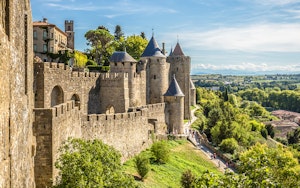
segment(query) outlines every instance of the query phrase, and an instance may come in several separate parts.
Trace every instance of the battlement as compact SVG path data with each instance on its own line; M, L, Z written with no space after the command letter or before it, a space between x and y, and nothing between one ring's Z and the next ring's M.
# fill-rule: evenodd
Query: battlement
M68 24L73 23L73 20L65 20L65 23Z
M79 77L83 78L90 77L99 77L101 73L97 72L86 72L76 71L72 71L72 68L67 65L63 64L64 63L50 62L44 62L40 63L36 63L34 64L37 68L41 69L43 68L45 72L50 72L51 69L51 73L52 75L54 70L54 72L57 71L58 73L58 70L60 75L63 72L61 71L65 71L65 74L70 74L71 77Z
M169 56L167 59L167 60L169 63L176 62L190 62L191 58L188 56Z
M128 78L128 73L104 73L100 74L100 80L105 80L103 81L107 80L111 81L112 80L120 80L126 78Z
M73 100L71 101L67 101L66 103L60 104L51 108L52 112L52 117L55 118L59 117L64 116L69 113L74 109L78 107L75 107L75 101Z
M142 106L130 108L129 111L134 112L139 111L144 109L148 109L149 112L157 111L161 111L160 110L165 108L165 103L157 103L155 104L150 104Z
M132 120L138 117L145 116L147 116L147 111L145 108L144 110L135 112L124 113L120 113L108 115L104 114L92 114L85 117L87 117L86 121L94 122L98 122L97 121L102 123L106 121L124 120Z

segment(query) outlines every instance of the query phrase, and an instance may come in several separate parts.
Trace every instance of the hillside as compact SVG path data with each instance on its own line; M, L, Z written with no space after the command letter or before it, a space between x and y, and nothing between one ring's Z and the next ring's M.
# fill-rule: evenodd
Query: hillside
M161 165L151 164L151 170L148 175L144 182L137 180L142 187L151 188L177 187L181 187L180 180L182 173L189 169L192 173L196 175L200 175L204 172L208 170L217 174L221 174L221 173L205 154L204 154L190 143L187 141L169 141L168 146L171 150L170 161L166 164ZM123 164L126 172L135 176L138 176L134 166L134 160L132 159Z

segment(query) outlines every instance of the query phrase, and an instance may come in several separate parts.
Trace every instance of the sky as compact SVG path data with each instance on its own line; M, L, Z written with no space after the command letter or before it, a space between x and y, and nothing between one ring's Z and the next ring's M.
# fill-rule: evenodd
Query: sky
M50 0L31 0L33 21L38 21L47 18L48 22L56 25L64 31L64 20L74 20L75 38L75 49L83 51L88 48L84 35L87 31L95 29L101 25L106 27L113 33L116 25L120 25L125 36L138 35L143 31L149 41L153 34L160 47L165 43L167 52L179 42L184 53L191 58L191 74L208 73L239 74L268 74L275 73L294 74L300 73L300 0L174 0Z

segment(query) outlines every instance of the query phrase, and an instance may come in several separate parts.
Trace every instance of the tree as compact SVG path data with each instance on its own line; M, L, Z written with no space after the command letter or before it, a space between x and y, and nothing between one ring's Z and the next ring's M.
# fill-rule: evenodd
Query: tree
M188 170L184 172L181 177L181 184L183 188L191 188L192 186L192 184L195 180L195 178L191 171L192 170Z
M110 34L110 32L105 28L99 27L98 29L94 30L90 30L85 34L85 38L86 38L88 42L87 44L91 46L92 48L90 51L94 57L95 57L98 64L104 64L106 61L107 63L109 58L114 50L114 49L111 48L111 46L114 36Z
M146 36L144 32L141 32L140 35L143 39L146 39Z
M60 156L56 162L55 167L60 170L58 179L57 184L53 187L122 187L135 187L134 180L133 178L125 174L121 170L121 163L120 159L121 155L112 147L105 144L99 140L90 140L86 141L81 139L69 139L60 149Z
M80 52L75 50L74 55L75 62L75 66L80 67L81 67L81 68L86 66L86 64L88 61L87 56L84 54Z
M287 135L287 139L289 144L297 144L299 142L300 136L300 128L297 128L297 129L293 131L288 133Z
M120 25L116 25L114 33L114 36L115 40L120 40L122 36L123 37L124 37L124 33L123 33Z
M140 36L133 35L128 37L127 38L125 42L126 44L126 50L134 59L139 60L148 43L147 39L143 38Z
M154 162L160 163L164 163L168 162L169 158L169 150L167 146L165 141L160 141L153 143L153 145L151 147L151 151L154 157Z
M220 149L224 152L233 154L234 152L238 147L238 142L233 138L225 138L227 139L223 139L219 146L220 146Z
M277 148L270 148L266 145L264 145L257 143L248 150L244 152L240 155L240 160L241 162L239 170L247 176L253 181L253 185L263 185L266 187L274 186L275 187L299 187L300 183L299 174L296 170L298 163L297 159L293 155L288 149L281 146L277 146Z
M136 169L142 180L144 180L144 179L148 173L150 169L150 161L148 156L145 156L147 155L142 153L138 155L137 155L134 160Z

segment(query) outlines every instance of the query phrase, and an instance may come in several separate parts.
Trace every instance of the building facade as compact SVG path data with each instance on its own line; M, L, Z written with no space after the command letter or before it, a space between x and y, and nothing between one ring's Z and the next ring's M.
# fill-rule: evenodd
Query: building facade
M33 46L34 54L42 59L44 62L49 61L57 61L55 57L56 56L50 55L53 54L63 53L67 50L73 50L74 48L74 38L73 25L73 21L66 21L65 25L66 27L71 30L65 30L68 32L64 32L54 24L48 23L48 19L44 18L43 21L37 21L33 22Z

